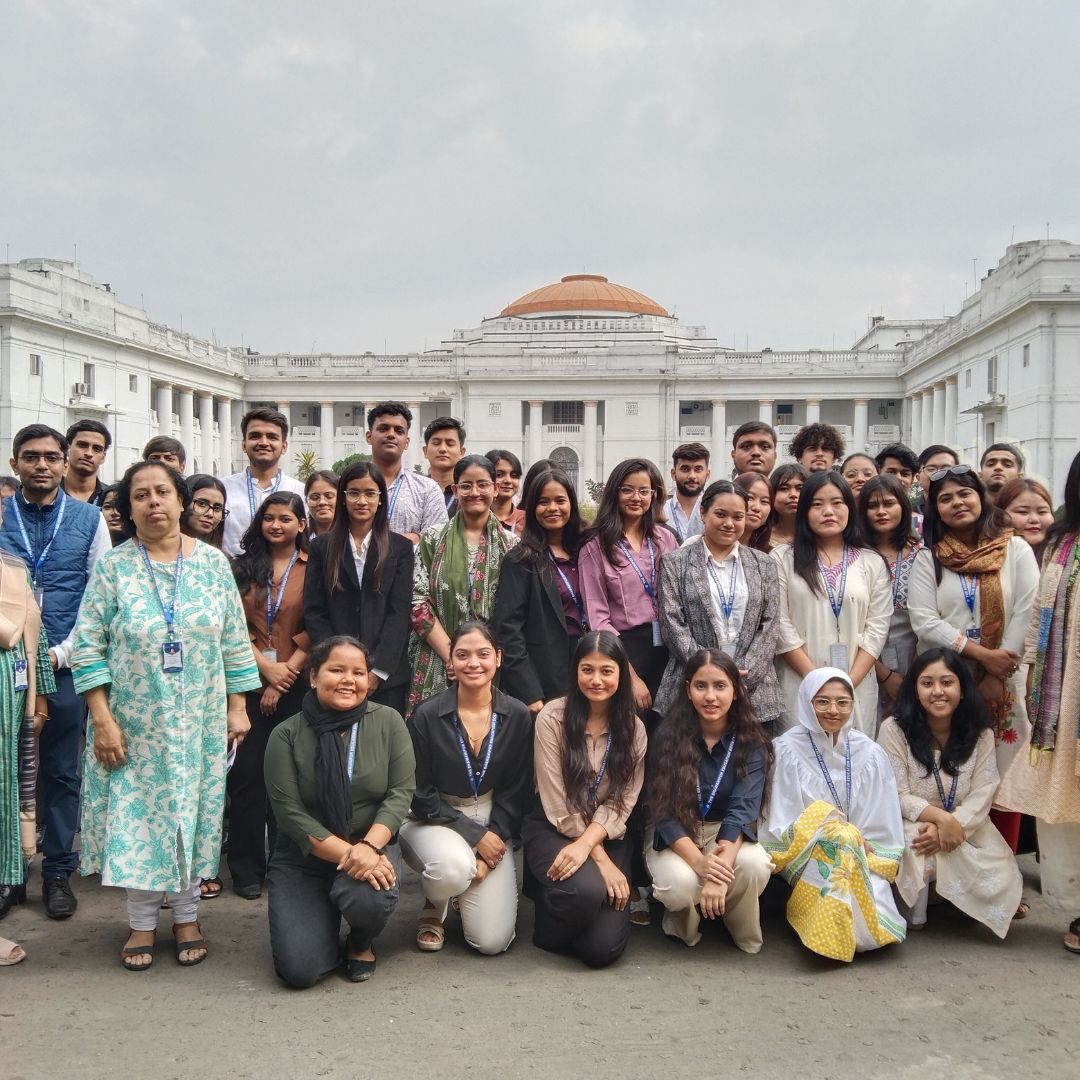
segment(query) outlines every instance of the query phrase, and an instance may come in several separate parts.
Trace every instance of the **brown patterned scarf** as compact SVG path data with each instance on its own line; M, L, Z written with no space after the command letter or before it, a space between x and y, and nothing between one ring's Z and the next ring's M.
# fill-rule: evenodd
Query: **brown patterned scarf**
M982 540L975 548L970 548L954 537L947 536L934 546L934 553L939 563L958 574L979 577L980 645L990 650L999 649L1005 626L1004 602L1000 576L1012 530L1005 530L999 538Z

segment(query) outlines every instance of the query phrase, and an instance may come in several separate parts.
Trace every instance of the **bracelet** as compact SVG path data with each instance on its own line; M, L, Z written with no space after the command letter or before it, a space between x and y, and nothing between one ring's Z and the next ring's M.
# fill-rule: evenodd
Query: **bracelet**
M888 674L883 678L878 678L878 685L884 685L892 675L897 673L890 668Z
M357 843L367 846L377 854L380 856L385 856L385 847L379 847L368 840L363 838L357 841Z
M32 719L41 719L46 720L50 717L48 713L39 711L35 711L32 715Z

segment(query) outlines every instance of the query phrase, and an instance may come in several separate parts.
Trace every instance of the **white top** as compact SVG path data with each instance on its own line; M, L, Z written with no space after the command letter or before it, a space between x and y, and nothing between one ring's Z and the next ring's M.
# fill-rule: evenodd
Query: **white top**
M718 641L722 644L733 644L738 640L748 600L748 590L739 552L740 545L736 543L727 557L719 562L710 555L706 563L707 575L709 580L712 605L713 621ZM733 601L730 619L726 618L721 601L721 588L728 601Z
M665 502L664 509L668 525L676 534L682 543L703 533L704 528L700 513L701 495L697 498L689 516L685 515L679 502L676 494L672 494Z
M246 469L239 473L220 478L226 490L226 504L229 514L224 523L222 547L227 556L234 557L240 554L242 537L251 523L253 515L249 500L248 473ZM295 493L304 499L304 485L301 481L286 475L279 469L277 480L271 481L268 487L262 487L253 478L250 490L256 511L268 495L277 492Z
M371 539L371 532L369 531L362 542L359 550L357 550L355 540L351 533L348 536L350 548L356 569L358 583L362 586L365 566Z
M389 524L392 531L399 534L410 533L418 536L428 529L447 522L448 517L442 488L431 478L408 469L403 466L397 477L388 485L388 502Z

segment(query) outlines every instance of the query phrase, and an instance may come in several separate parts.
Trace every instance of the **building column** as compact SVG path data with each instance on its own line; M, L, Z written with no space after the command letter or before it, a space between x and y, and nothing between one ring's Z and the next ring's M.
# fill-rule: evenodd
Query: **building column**
M945 443L945 408L946 386L945 380L935 382L933 389L933 431L932 442L937 443Z
M191 389L183 388L177 391L178 397L178 411L180 426L180 439L189 458L193 459L195 454L194 439L194 395Z
M868 441L868 410L869 398L854 398L853 433L853 446L849 448L849 452L865 453Z
M806 401L806 417L805 422L807 425L820 422L820 411L821 399L817 398L808 398Z
M279 401L276 408L285 416L288 426L289 438L292 434L293 424L291 414L291 403L288 401Z
M770 425L774 425L774 418L773 411L774 399L759 399L759 420Z
M404 457L404 467L412 469L423 460L422 451L422 429L420 425L420 417L421 403L417 401L410 401L406 403L411 413L413 418L409 428L409 447Z
M172 437L173 431L172 419L173 413L173 388L171 384L159 384L156 393L156 409L158 421L158 435Z
M225 399L218 402L219 451L220 459L219 466L221 475L230 475L233 471L233 428L232 409L233 403L231 399Z
M320 453L321 459L319 466L323 469L330 469L335 459L334 447L335 441L334 402L320 402L320 433L321 449Z
M543 400L529 400L530 411L529 418L529 467L542 457L542 436Z
M916 391L911 394L909 398L910 426L909 442L911 447L918 455L924 445L922 437L921 426L922 414L921 407L922 391Z
M933 432L934 428L933 419L933 389L928 387L923 389L922 404L922 414L921 431L924 445L933 444Z
M582 463L581 475L583 489L585 481L596 481L597 433L597 410L598 402L594 400L585 400L583 404L584 408L584 459Z
M942 443L951 447L955 446L958 411L958 375L951 375L945 380L944 429Z
M214 474L213 432L214 410L214 399L212 394L199 394L200 447L201 472Z
M726 399L714 399L710 402L712 407L711 426L711 456L713 460L713 468L717 469L719 476L720 460L724 461L724 475L728 470L728 449L726 430Z

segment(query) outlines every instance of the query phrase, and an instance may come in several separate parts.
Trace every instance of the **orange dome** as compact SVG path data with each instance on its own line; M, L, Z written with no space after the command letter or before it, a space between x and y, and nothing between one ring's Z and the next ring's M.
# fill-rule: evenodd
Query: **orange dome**
M669 317L669 313L652 299L632 289L610 283L606 277L589 274L576 274L563 277L559 283L547 285L521 296L502 310L500 316L518 316L541 313L573 311L594 312L614 312L630 314L643 314Z

